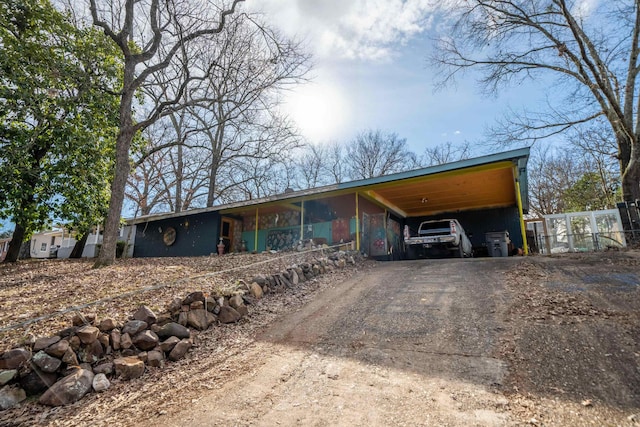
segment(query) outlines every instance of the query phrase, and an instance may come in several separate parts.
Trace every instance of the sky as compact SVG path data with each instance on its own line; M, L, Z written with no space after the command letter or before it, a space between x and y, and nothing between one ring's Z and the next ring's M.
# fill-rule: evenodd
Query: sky
M433 38L439 30L439 19L432 6L433 0L265 0L259 3L248 1L247 8L263 12L266 19L289 36L303 38L313 57L314 67L310 74L311 81L295 88L286 95L283 108L309 142L316 143L350 141L358 132L368 129L380 129L386 132L393 132L406 139L410 149L419 154L427 147L447 142L460 143L467 141L473 143L485 140L486 130L510 108L518 110L535 103L539 92L533 83L506 90L496 96L482 95L476 80L480 75L470 74L454 86L435 91L435 69L427 60L433 47ZM484 154L481 146L475 153Z

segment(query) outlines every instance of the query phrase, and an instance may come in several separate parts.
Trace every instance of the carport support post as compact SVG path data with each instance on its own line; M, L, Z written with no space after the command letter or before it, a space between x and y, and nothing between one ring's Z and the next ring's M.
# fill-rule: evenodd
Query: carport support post
M254 250L257 254L258 250L258 230L259 212L259 208L256 207L255 226L254 248Z
M356 216L355 220L356 234L356 250L360 252L360 238L359 217L359 201L358 192L356 192L355 195L355 204Z
M304 248L304 243L303 245L304 239L304 200L301 201L300 220L300 241Z
M517 205L518 209L520 224L521 231L523 242L523 251L524 255L528 255L528 247L526 235L526 226L525 226L521 195L520 188L519 180L517 177L517 171L514 167L514 173L516 192Z

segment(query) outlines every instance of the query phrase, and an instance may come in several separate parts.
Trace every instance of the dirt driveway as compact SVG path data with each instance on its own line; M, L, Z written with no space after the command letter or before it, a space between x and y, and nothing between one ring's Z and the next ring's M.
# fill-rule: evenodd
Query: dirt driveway
M304 425L323 426L346 425L449 425L453 426L546 425L634 425L640 411L640 348L638 340L638 263L617 265L615 271L628 283L624 290L598 289L609 286L607 271L597 267L598 277L586 272L584 277L567 267L566 260L528 260L520 258L456 260L422 260L380 264L369 272L319 293L308 305L265 328L237 362L247 366L239 375L222 383L211 380L210 388L180 412L154 419L149 425L161 422L166 425ZM583 289L585 283L593 289L572 296L576 287ZM580 261L583 273L594 263ZM603 258L593 258L597 265Z

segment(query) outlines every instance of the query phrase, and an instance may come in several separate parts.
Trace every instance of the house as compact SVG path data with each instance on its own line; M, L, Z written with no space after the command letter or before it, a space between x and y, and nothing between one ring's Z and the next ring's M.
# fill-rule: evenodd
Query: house
M12 239L10 237L8 238L0 238L0 262L4 260L8 251L9 245Z
M127 224L136 226L134 257L174 256L199 256L217 253L219 244L225 252L277 250L290 249L310 241L331 244L348 244L372 257L380 259L397 259L403 256L403 229L405 225L415 229L422 220L455 217L466 228L476 249L486 248L485 232L507 231L514 246L526 250L524 215L528 209L527 176L526 167L530 149L524 148L461 161L368 179L297 191L288 191L275 196L177 213L153 214L129 220Z
M30 254L31 258L68 258L70 255L76 243L76 235L63 228L52 229L33 234L30 243ZM98 225L89 235L86 242L81 256L84 258L92 258L97 256L100 245L102 242L102 231ZM120 228L118 240L126 241L127 252L126 257L132 257L135 238L135 225L127 225Z

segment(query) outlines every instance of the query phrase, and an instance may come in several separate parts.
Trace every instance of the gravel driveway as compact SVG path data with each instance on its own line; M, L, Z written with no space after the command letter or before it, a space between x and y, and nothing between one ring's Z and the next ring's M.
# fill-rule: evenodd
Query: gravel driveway
M638 259L622 254L592 254L583 258L500 258L409 261L379 264L373 269L318 294L310 303L266 328L244 355L252 368L197 400L193 405L167 420L167 425L256 425L369 426L408 425L412 426L593 425L637 425L640 420L640 383L638 329ZM627 287L617 292L611 283L622 276ZM577 337L575 323L581 324ZM577 297L575 287L583 290Z
M369 272L323 292L299 311L287 316L265 330L251 349L256 363L253 369L205 397L171 421L176 425L509 425L508 401L499 391L507 370L506 363L494 357L501 328L499 309L504 305L501 274L520 260L514 259L457 260L423 260L381 264Z

